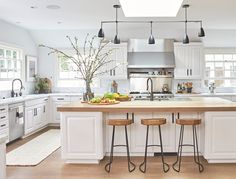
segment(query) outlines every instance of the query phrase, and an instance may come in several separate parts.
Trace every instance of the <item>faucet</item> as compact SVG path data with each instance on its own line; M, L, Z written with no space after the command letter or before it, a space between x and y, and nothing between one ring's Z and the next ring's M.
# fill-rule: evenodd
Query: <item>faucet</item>
M149 77L147 80L147 92L149 89L149 80L151 83L151 88L150 97L150 101L153 101L154 100L153 87L153 80Z
M22 96L22 94L21 90L24 89L21 79L14 79L12 82L12 88L11 93L11 97L15 97L16 96L17 98L18 94L14 92L14 85L15 81L20 81L21 86L20 89L19 96Z

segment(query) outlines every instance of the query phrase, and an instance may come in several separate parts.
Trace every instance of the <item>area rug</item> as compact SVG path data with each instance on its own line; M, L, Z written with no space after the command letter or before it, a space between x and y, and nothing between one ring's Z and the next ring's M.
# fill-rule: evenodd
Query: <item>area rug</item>
M6 162L8 166L35 166L42 162L45 159L51 154L59 148L60 148L61 144L60 139L60 130L56 129L52 129L42 134L30 141L10 152L6 154Z

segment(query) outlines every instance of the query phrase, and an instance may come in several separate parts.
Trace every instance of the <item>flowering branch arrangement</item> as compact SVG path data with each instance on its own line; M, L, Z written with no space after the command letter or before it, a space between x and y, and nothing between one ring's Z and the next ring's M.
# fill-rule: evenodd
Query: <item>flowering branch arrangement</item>
M90 39L88 39L89 34L87 34L82 49L79 45L79 41L77 37L76 37L72 40L69 36L65 36L69 41L75 53L71 55L61 50L51 47L44 45L39 45L40 47L44 47L49 49L51 50L48 54L48 55L55 54L62 56L67 59L72 61L76 66L77 68L76 70L81 74L82 78L85 82L86 86L86 90L87 100L91 99L93 96L93 94L91 90L91 84L93 79L98 76L108 72L110 70L102 68L103 67L113 62L115 60L107 58L112 54L113 49L110 49L106 50L105 47L110 43L103 40L105 39L101 39L98 46L94 46L94 41L98 37L94 36ZM116 66L112 68L116 68Z

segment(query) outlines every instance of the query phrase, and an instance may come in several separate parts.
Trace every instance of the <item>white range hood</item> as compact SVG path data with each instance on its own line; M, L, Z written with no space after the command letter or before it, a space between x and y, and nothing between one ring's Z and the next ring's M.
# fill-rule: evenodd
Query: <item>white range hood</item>
M156 43L154 44L148 44L148 40L146 39L130 39L128 45L128 68L175 68L174 51L173 45L174 41L173 39L156 39Z

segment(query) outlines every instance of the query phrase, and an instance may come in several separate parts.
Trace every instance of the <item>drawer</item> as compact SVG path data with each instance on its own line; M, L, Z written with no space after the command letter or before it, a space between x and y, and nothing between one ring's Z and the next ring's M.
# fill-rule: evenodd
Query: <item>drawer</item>
M0 115L2 113L6 113L8 110L8 106L7 105L5 106L0 106Z
M1 113L0 116L0 122L3 121L8 120L8 116L7 113Z
M56 97L53 97L52 100L55 101L68 101L69 103L70 99L70 96L60 96Z
M4 120L6 121L0 121L0 131L2 131L4 129L8 129L9 125L9 124L8 120Z

